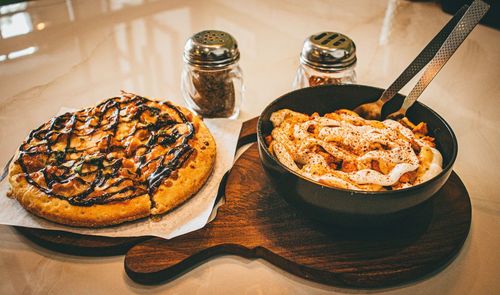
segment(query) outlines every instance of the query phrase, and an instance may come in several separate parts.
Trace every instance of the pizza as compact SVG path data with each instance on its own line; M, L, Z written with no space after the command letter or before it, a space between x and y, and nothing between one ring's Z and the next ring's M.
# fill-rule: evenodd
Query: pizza
M68 112L54 118L31 131L19 148L9 168L10 196L16 199L28 211L38 216L58 223L72 226L95 227L109 226L150 216L164 214L179 206L200 190L213 170L216 153L216 144L208 129L201 119L186 109L167 101L156 101L128 92L120 96L107 99L95 106L74 112Z

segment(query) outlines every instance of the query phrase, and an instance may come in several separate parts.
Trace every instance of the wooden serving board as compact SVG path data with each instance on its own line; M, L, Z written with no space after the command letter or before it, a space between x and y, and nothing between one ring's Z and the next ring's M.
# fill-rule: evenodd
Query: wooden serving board
M17 231L40 246L56 251L69 254L85 256L104 256L125 254L128 249L135 244L141 241L147 240L152 237L130 237L132 238L123 237L119 238L76 234L63 231L50 230L20 227L15 227ZM254 118L244 122L238 138L237 148L256 140L256 125L259 118Z
M125 269L130 278L139 283L150 284L167 281L214 256L225 254L233 254L252 259L261 258L295 275L318 282L346 287L376 288L397 285L420 279L442 268L453 259L463 244L469 232L471 220L471 206L467 190L454 172L442 189L431 199L420 207L415 214L400 222L394 227L368 231L343 229L313 221L288 204L274 191L261 166L256 143L237 160L228 177L225 191L226 203L219 208L216 219L200 230L169 240L153 238L135 245L128 252L125 258Z

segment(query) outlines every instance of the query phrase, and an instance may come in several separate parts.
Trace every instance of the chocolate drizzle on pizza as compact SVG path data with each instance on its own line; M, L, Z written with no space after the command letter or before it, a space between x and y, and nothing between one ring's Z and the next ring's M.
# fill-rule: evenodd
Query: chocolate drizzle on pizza
M194 150L189 143L195 132L193 125L178 108L167 102L156 102L137 95L124 94L120 97L109 98L97 106L72 113L66 113L54 118L49 122L32 131L20 148L18 161L27 182L46 194L61 199L67 200L70 204L78 206L88 206L128 200L148 193L154 207L152 197L160 185L170 177L175 177L175 172L190 158Z

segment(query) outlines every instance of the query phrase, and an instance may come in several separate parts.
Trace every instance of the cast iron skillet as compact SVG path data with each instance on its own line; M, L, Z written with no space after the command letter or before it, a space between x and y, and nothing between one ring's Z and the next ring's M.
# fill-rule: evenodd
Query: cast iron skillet
M360 85L329 85L300 89L286 94L277 99L265 108L259 119L257 129L257 135L260 158L264 168L277 192L286 200L315 219L347 226L364 226L383 225L403 216L407 216L417 205L421 204L430 198L441 188L448 178L457 155L457 140L450 126L435 112L417 101L407 112L407 116L412 122L417 123L423 121L428 124L430 134L436 139L437 147L443 157L443 171L435 177L424 183L405 189L380 192L355 191L328 187L299 175L280 163L269 151L264 139L271 132L273 127L269 119L272 112L285 108L308 114L317 112L321 115L342 108L352 109L361 104L376 100L382 93L384 89ZM405 97L399 94L384 106L382 115L384 116L397 110Z

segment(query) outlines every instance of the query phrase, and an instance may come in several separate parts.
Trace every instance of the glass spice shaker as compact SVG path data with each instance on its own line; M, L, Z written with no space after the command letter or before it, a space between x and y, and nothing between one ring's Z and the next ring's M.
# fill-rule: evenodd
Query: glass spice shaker
M198 33L189 38L185 44L183 58L185 63L182 75L181 88L184 98L191 109L203 117L210 118L237 118L240 110L240 106L244 91L242 73L238 63L240 55L236 40L229 34L223 31L207 30Z
M305 40L300 57L300 62L293 85L293 89L297 89L305 87L332 84L349 84L356 83L355 65L357 60L356 55L356 48L354 42L348 37L342 34L334 32L322 32L311 36Z

